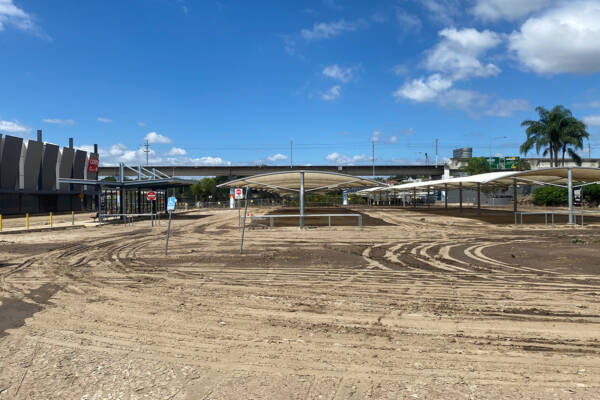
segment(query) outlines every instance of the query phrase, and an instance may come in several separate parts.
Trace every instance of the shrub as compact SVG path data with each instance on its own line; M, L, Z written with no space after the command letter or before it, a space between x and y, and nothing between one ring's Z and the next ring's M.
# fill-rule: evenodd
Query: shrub
M549 206L564 205L568 203L568 189L554 186L546 186L541 188L536 189L533 193L533 200L534 204L539 205Z
M600 204L600 184L594 184L592 185L586 186L585 185L583 190L584 198L587 203L596 204Z

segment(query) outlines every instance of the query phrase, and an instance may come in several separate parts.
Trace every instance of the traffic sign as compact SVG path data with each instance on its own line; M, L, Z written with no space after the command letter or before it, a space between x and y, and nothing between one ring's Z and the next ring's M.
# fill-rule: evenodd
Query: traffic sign
M520 157L516 156L511 156L513 157L505 157L504 160L504 168L507 169L518 169L520 161Z
M488 160L489 166L490 164L491 169L500 169L500 158L498 157L489 157Z
M156 200L156 192L152 191L151 191L147 193L147 199L148 201L152 201Z
M234 193L235 199L243 199L244 195L243 194L243 189L239 188L235 188L237 189L234 189Z
M167 211L175 211L176 207L177 200L176 197L170 197L168 198L167 207Z

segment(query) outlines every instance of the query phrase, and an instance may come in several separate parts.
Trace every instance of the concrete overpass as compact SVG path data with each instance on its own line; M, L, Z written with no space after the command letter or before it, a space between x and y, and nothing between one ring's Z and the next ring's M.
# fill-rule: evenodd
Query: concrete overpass
M311 166L303 166L299 165L292 168L288 166L144 166L145 169L150 170L154 169L159 172L174 177L229 176L251 176L266 173L295 170L318 171L338 172L356 176L372 176L373 171L372 166L333 166L329 165ZM444 172L444 165L436 166L403 165L375 165L375 176L401 176L405 177L414 176L442 176ZM99 166L98 176L115 176L119 175L119 166ZM126 176L136 176L136 172L126 167L124 174ZM129 166L133 168L137 167Z

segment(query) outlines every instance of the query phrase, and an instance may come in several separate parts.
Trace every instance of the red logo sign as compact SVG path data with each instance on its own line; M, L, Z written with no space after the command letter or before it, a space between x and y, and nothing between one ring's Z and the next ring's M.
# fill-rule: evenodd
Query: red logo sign
M94 158L89 158L88 163L88 172L98 172L99 160Z
M150 201L156 200L156 192L151 191L147 193L147 200Z

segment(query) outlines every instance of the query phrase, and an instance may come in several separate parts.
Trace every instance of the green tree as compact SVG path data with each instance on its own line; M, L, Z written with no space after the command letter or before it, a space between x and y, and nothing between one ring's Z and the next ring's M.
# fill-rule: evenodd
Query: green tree
M491 172L491 167L488 161L485 157L476 157L468 160L466 167L462 168L462 171L466 172L469 175L474 175L484 173Z
M568 190L565 188L553 186L545 186L534 190L533 195L533 200L534 204L538 205L551 206L563 205L568 203Z
M558 166L559 159L559 155L562 151L562 163L564 166L564 158L567 153L579 166L581 163L581 158L575 151L583 148L583 143L584 139L589 138L589 134L586 130L585 124L575 118L570 110L561 105L558 105L550 110L540 106L535 109L539 116L539 120L526 120L521 123L521 126L526 127L527 140L520 146L520 152L525 155L534 147L538 154L543 148L543 155L550 157L551 166Z

